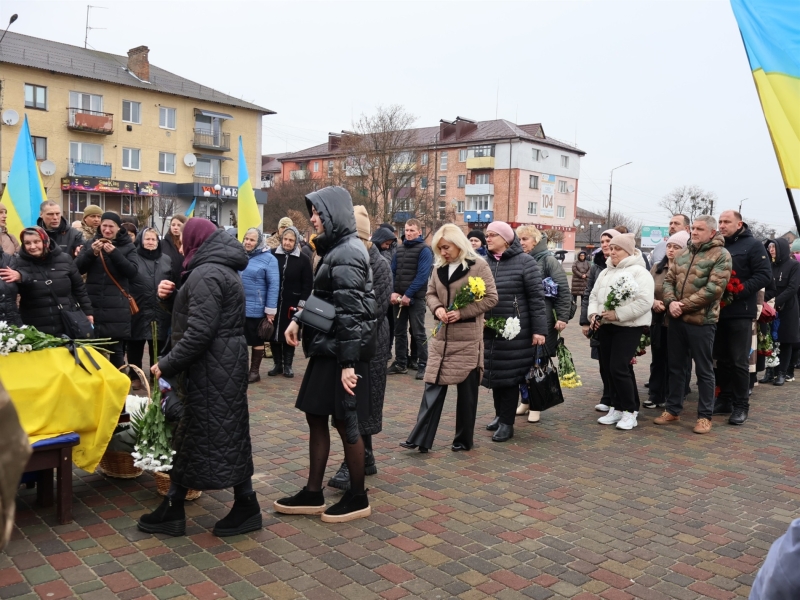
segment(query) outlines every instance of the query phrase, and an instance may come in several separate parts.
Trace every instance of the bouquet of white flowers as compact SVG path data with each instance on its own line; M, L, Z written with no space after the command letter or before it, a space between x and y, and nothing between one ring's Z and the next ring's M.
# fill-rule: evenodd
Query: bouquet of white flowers
M520 321L518 317L512 317L508 318L502 317L493 317L485 320L485 327L493 330L502 337L507 340L513 339L520 333L521 329Z
M638 285L633 277L627 273L620 276L612 285L604 304L605 311L610 311L615 310L626 302L634 297L638 291ZM602 320L602 316L597 314L596 320L599 324ZM597 330L593 330L590 337L593 337Z

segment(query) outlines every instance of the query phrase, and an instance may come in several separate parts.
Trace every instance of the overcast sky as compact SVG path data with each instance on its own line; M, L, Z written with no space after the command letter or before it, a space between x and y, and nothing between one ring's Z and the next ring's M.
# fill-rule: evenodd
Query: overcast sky
M295 151L326 141L328 132L347 129L360 114L373 112L377 105L400 104L417 117L418 127L461 116L479 120L503 118L520 124L542 122L546 135L576 144L587 153L581 163L578 205L589 210L606 211L610 168L634 161L614 174L613 206L650 225L666 224L668 214L657 206L659 199L679 185L695 184L718 193L720 209L742 206L745 216L769 223L782 232L794 225L738 29L728 1L674 1L432 2L325 2L90 0L100 8L91 10L90 26L89 43L95 49L122 54L134 46L148 45L152 64L278 112L264 119L263 152ZM86 2L22 0L1 0L0 27L15 13L20 14L13 31L81 46L85 38Z

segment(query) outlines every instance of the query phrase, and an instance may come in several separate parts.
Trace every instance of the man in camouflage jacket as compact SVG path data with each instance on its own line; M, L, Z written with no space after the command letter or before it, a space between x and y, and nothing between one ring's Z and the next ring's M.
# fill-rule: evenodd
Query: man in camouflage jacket
M669 315L668 359L670 371L669 388L665 412L655 420L656 424L663 425L678 420L683 407L686 380L685 357L688 350L693 358L698 381L698 419L694 431L698 433L708 433L711 428L711 420L713 411L715 380L713 368L712 350L720 309L720 302L731 275L732 262L729 252L725 249L723 236L718 233L716 219L709 216L700 216L693 222L691 230L691 242L683 252L676 257L665 278L663 302Z

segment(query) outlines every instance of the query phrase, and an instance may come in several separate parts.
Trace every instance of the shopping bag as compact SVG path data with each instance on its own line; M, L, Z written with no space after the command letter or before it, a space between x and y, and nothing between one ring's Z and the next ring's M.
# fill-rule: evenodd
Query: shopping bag
M543 351L537 346L533 365L528 375L527 381L529 391L530 411L544 411L564 402L558 372L550 357L541 356Z

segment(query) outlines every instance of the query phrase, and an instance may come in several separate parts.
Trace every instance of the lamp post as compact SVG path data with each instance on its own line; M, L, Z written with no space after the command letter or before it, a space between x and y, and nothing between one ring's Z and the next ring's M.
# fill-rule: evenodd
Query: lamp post
M611 170L609 189L608 213L607 216L607 226L610 227L611 225L611 212L612 196L613 174L614 171L627 165L632 164L632 161L624 164L616 167Z
M14 14L10 17L8 25L2 36L0 38L0 42L1 44L8 30L13 23L18 19L18 14Z
M208 219L213 221L218 227L219 225L220 203L221 202L220 197L221 186L218 183L214 185L215 195L217 203L217 210L215 214L215 219ZM203 194L205 198L210 198L212 194L209 190L205 190Z

